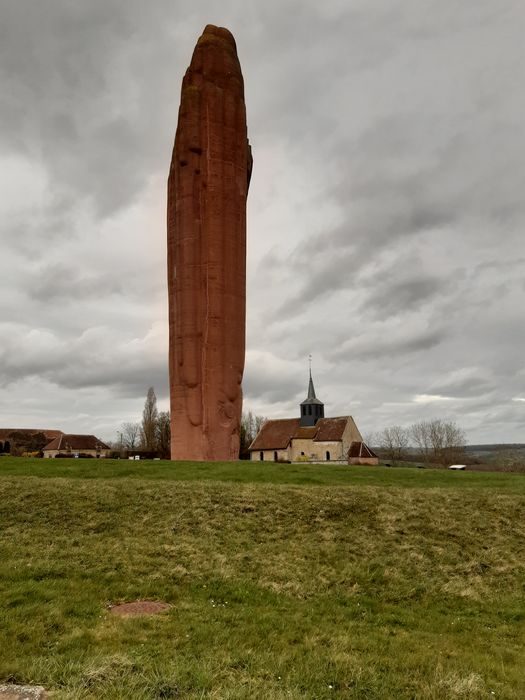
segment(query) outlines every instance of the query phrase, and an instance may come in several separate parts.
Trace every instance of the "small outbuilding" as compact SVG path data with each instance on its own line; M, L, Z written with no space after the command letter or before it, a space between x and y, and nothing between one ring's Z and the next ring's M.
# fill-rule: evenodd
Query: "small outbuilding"
M84 435L62 434L54 439L43 448L44 458L55 458L59 456L79 457L86 456L97 458L104 458L109 456L111 448L93 435Z
M378 456L374 453L370 447L363 442L356 441L351 444L348 454L348 463L351 464L364 465L368 464L373 465L378 465L379 461Z

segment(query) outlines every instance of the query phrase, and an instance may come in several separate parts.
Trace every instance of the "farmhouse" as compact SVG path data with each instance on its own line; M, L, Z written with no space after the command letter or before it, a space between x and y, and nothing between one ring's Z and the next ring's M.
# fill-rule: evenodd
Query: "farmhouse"
M324 418L324 405L316 396L312 378L310 372L307 398L300 404L300 418L269 420L265 422L250 446L250 457L252 461L328 462L359 464L378 464L378 458L364 442L352 416L345 416L330 418Z
M61 434L43 448L44 458L54 458L60 455L65 455L73 457L78 456L89 456L99 458L109 456L110 448L94 435L83 435Z
M62 434L61 430L43 429L11 428L0 428L0 453L20 453L25 452L40 451L48 442Z

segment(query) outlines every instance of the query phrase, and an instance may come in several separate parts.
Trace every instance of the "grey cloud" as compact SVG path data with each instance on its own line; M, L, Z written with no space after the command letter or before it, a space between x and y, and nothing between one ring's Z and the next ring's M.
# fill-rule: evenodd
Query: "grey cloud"
M440 383L440 381L432 385L428 391L428 393L458 398L475 397L482 395L493 390L495 386L493 382L484 377L468 377L463 379ZM487 402L482 405L486 406Z
M350 254L341 254L337 259L324 263L318 259L307 264L305 279L298 294L285 300L276 312L271 313L283 322L291 316L296 316L308 311L311 302L321 300L339 289L352 288L355 284L356 275L352 267L353 259ZM298 256L299 263L304 259ZM286 291L286 283L282 286ZM284 269L284 275L289 274Z
M355 340L348 341L343 347L335 349L328 355L333 362L341 361L346 357L358 358L368 361L383 357L407 356L411 354L429 350L443 342L445 335L442 330L430 330L412 334L407 330L406 337L390 338L389 333L387 329L383 334L368 338L359 337Z
M372 313L374 317L382 319L394 314L402 314L408 311L418 310L444 288L446 281L437 278L427 277L420 277L389 283L388 278L381 281L379 287L368 296L362 307L364 312Z
M285 371L279 365L248 363L243 381L243 392L245 401L249 404L255 400L273 403L288 402L303 392L305 388L304 380L299 377L297 371L292 374Z
M155 363L149 362L145 367L140 361L129 365L119 363L117 358L113 358L110 362L93 367L89 361L81 362L76 358L73 362L57 370L39 373L47 380L64 388L71 389L101 387L105 389L111 388L116 397L125 398L141 397L145 395L149 386L154 386L158 399L163 399L169 396L168 377L167 367L161 359Z
M152 342L147 343L145 338L137 338L130 342L123 342L118 333L102 328L90 328L78 337L73 335L67 338L45 329L35 330L19 325L4 325L1 332L4 340L0 349L0 386L7 388L24 378L35 377L65 389L79 389L99 387L112 391L117 396L142 396L145 388L154 384L160 397L167 396L167 367L163 353L151 351Z
M28 281L28 294L41 302L46 302L61 299L65 301L82 299L86 297L107 299L108 295L122 294L122 286L114 273L105 272L101 274L83 272L81 264L69 267L62 263L49 264L35 276L34 281Z
M45 164L57 189L76 189L77 197L90 198L101 218L128 205L149 176L151 167L171 138L152 125L150 118L155 107L152 93L170 83L170 73L153 70L154 63L165 64L168 26L158 21L169 3L154 4L146 14L138 2L123 3L118 0L85 4L54 0L45 5L22 8L22 3L5 7L0 38L0 69L4 87L0 101L0 143L5 151L18 151ZM176 118L176 91L168 104L164 104L160 119L165 127ZM167 48L172 63L176 56L177 43ZM143 73L150 65L152 69L147 79ZM152 31L157 41L152 43Z

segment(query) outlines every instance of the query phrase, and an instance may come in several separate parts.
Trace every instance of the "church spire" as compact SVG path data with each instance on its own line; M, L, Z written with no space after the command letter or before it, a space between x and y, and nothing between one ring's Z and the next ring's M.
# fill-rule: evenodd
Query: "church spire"
M307 398L310 399L314 399L318 398L316 396L311 373L311 369L310 367L309 380L308 391Z
M319 418L324 418L324 404L316 397L311 370L311 355L309 355L309 379L307 397L300 405L300 426L314 426Z

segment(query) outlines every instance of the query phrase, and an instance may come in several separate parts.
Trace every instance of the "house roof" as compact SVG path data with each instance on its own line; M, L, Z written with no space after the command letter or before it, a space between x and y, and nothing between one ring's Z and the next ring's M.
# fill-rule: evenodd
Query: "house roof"
M348 458L378 458L376 454L363 442L355 441L351 443L350 448L348 454Z
M71 451L88 450L111 449L94 435L83 435L61 434L44 447L44 451L53 450L61 450L69 452Z
M9 440L10 436L15 433L31 436L39 433L43 434L49 441L63 434L61 430L39 429L9 428L0 428L0 441Z
M50 440L63 434L61 430L49 430L46 428L41 429L39 428L0 428L0 440L9 440L9 436L13 433L20 433L23 435L35 435L38 433L42 433Z
M268 420L262 427L249 449L256 450L285 449L292 439L311 439L317 442L332 441L337 441L341 440L345 429L351 416L328 418L320 418L315 425L310 427L301 427L299 418L293 419Z

